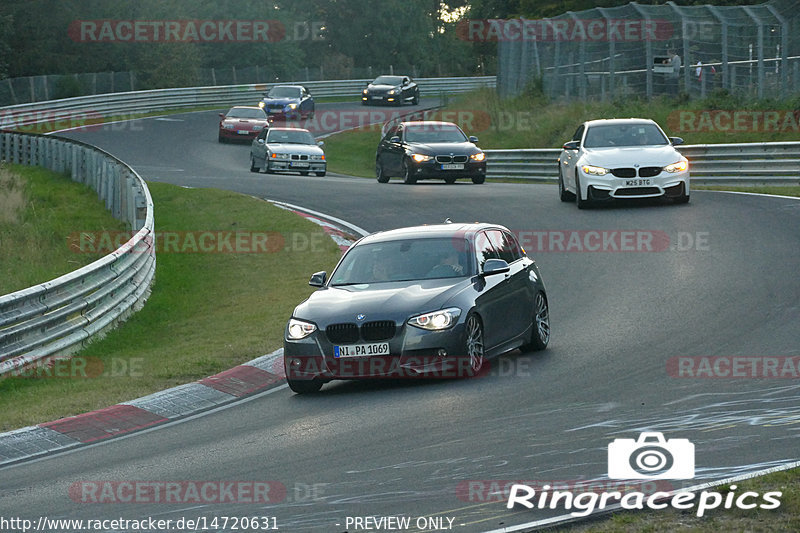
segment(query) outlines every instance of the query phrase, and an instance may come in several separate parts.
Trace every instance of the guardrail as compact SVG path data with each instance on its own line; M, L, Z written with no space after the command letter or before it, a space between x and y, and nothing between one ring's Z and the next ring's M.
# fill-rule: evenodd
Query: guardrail
M43 123L51 123L58 120L78 122L118 114L142 113L180 108L216 106L222 108L234 105L256 105L267 87L275 84L249 84L241 85L151 90L78 97L30 104L22 104L0 108L0 129L13 129ZM493 75L483 77L423 78L416 80L420 88L421 97L455 94L485 87L495 87L496 79ZM281 84L303 84L314 97L352 97L354 102L360 102L360 92L372 79L296 82L281 82Z
M110 254L84 267L50 281L0 297L0 375L7 374L54 357L65 357L81 348L87 340L111 328L141 307L148 296L155 272L155 255L153 203L145 182L132 168L104 151L86 144L56 137L10 132L0 132L0 158L11 163L42 166L57 172L68 172L73 180L94 188L115 218L128 222L135 233L125 244Z
M700 185L726 185L745 184L800 185L800 142L767 142L760 143L687 145L677 146L678 150L690 160L691 182ZM487 177L524 179L536 182L552 182L558 179L558 159L561 149L520 149L516 150L485 150L487 157Z

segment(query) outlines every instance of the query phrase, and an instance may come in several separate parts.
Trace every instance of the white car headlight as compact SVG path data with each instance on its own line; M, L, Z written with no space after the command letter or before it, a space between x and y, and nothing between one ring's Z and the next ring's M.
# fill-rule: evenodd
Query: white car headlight
M589 174L602 176L608 174L611 170L604 168L591 165L584 165L581 167L584 173Z
M416 153L411 155L411 157L415 162L420 163L428 161L432 159L432 156L423 154L416 154Z
M289 340L300 340L312 334L318 328L314 324L293 318L289 322L287 336Z
M670 173L674 173L681 172L687 170L688 166L688 161L679 161L677 162L663 167L663 170Z
M323 161L325 160L325 156L324 154L322 155L312 155L310 156L310 160L315 161Z
M480 162L485 160L485 153L482 152L470 155L470 158L475 161Z
M455 325L461 313L461 309L454 307L420 315L410 318L408 323L413 326L432 331L447 329Z
M286 153L273 153L269 156L273 159L288 159L290 158L290 154Z

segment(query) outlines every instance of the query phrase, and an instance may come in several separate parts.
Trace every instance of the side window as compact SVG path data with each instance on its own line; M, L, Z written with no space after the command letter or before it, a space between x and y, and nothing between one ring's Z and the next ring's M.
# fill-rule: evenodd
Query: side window
M521 247L518 242L516 238L513 234L509 232L503 231L503 237L506 249L508 249L514 261L521 259L524 255Z
M478 264L478 272L482 272L483 266L487 259L500 258L498 254L495 250L486 232L480 232L475 238L475 251Z
M581 125L576 131L572 139L574 141L581 141L583 135L584 129L584 125Z
M510 264L516 260L515 253L507 239L505 237L503 232L499 230L490 230L486 232L493 247L496 251L500 259L504 260Z
M399 127L397 126L393 126L388 130L383 139L384 141L388 142L393 136L398 135L399 135L398 131Z

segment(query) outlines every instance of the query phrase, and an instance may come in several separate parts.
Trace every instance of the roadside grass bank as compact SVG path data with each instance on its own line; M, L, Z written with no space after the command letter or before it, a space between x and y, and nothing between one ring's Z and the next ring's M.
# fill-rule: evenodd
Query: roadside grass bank
M258 199L236 193L212 189L188 189L160 183L148 183L154 201L157 236L157 268L152 293L143 309L102 339L94 341L64 364L58 364L49 371L34 371L0 380L0 432L94 410L212 375L281 347L284 326L295 306L313 291L307 282L312 271L330 270L340 256L340 250L320 227L295 214ZM203 241L204 233L211 233L211 241ZM54 246L65 246L59 237ZM42 251L42 257L49 257L49 251Z
M751 491L759 494L759 498L749 498L746 503L760 502L760 496L768 492L781 492L780 505L777 509L715 509L707 511L703 517L696 516L696 509L678 510L671 507L655 511L621 511L606 517L568 526L553 528L546 531L592 533L611 533L623 531L630 533L651 533L665 531L677 531L697 533L742 532L764 533L800 531L800 467L750 479L728 486L708 490L723 495L723 502L731 492L739 496L746 492Z
M102 257L101 253L77 253L70 246L70 237L81 231L128 231L127 224L115 219L90 187L74 182L65 174L59 174L40 167L0 164L0 296L48 281L86 265Z
M556 148L570 140L579 124L589 119L639 117L652 118L664 128L668 135L683 137L686 144L707 144L775 141L795 141L800 139L800 98L796 97L782 101L762 100L751 102L721 90L714 91L704 99L690 100L680 97L661 96L650 100L633 97L604 102L596 101L565 103L548 101L534 84L523 95L502 100L493 89L482 89L455 97L451 97L443 109L426 113L425 119L457 122L468 135L477 135L481 149ZM379 125L340 133L327 138L325 147L330 172L374 178L374 158L381 131Z

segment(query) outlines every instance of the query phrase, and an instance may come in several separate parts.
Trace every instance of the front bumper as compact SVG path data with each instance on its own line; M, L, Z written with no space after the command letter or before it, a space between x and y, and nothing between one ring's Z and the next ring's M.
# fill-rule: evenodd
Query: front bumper
M283 160L277 160L269 159L267 162L268 170L276 172L326 172L326 161L305 161Z
M256 138L261 131L261 129L255 130L242 130L219 128L219 137L222 138L234 140L238 139L251 141Z
M443 168L444 163L438 163L434 159L420 163L417 163L412 160L408 162L410 174L417 179L443 179L452 177L459 178L486 177L486 161L476 162L468 158L467 162L463 163L464 169L449 169Z
M445 378L461 378L470 376L469 357L465 354L466 332L464 323L460 322L450 329L442 331L428 331L405 324L397 327L395 335L390 339L377 342L389 342L390 355L338 358L334 357L334 343L329 340L325 331L319 329L310 336L300 340L290 340L284 336L284 361L287 378L294 380L306 380L317 379L325 381L337 379L394 378L408 378L413 379L422 377ZM367 341L359 340L355 344L362 344Z
M362 99L361 97L362 104L369 105L375 105L379 104L390 105L396 105L402 103L403 100L400 94L391 95L385 94L375 94L371 93L367 95L362 95Z
M680 196L684 191L688 196L690 189L690 171L676 173L662 172L656 176L644 178L636 177L626 178L620 178L610 174L600 176L588 174L579 169L582 197L591 200L629 199L642 198L675 197Z

